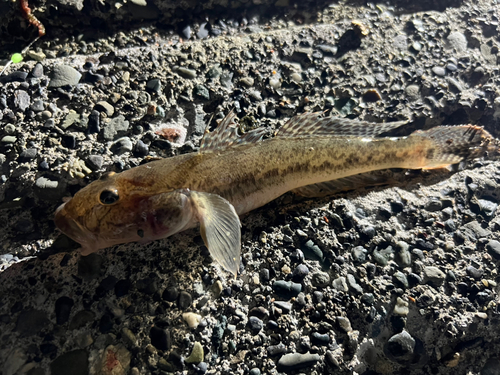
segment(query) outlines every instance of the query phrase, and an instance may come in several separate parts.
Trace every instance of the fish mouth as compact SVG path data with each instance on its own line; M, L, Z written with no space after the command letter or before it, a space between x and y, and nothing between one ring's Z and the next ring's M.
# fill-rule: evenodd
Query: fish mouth
M55 212L54 221L58 229L67 236L77 242L81 244L83 249L82 253L84 252L88 254L96 250L95 241L95 236L85 228L76 220L69 214L65 206L69 202L65 202L58 207Z

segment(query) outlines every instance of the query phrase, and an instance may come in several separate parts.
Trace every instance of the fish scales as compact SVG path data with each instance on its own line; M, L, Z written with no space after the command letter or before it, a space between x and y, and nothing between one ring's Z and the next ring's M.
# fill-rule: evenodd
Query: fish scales
M234 114L228 115L215 130L204 137L198 153L182 155L149 163L118 174L110 173L79 191L72 199L60 206L56 212L55 221L60 230L82 244L82 254L88 254L101 248L132 241L143 243L165 237L200 224L201 234L212 256L225 268L236 275L239 268L241 239L239 215L261 206L289 191L312 197L325 195L341 187L350 187L371 182L372 178L363 177L364 173L393 168L426 169L441 168L468 158L478 157L487 151L498 152L498 142L481 128L471 125L433 128L427 131L417 131L406 137L392 138L380 137L381 133L403 124L401 123L370 124L358 121L330 118L308 113L293 118L279 130L276 137L262 141L262 128L238 137Z

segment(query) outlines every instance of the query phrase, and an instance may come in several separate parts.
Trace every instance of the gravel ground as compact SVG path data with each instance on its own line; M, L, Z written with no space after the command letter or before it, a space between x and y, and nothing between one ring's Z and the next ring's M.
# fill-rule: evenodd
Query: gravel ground
M68 2L56 13L52 4L41 2L47 32L27 53L25 62L11 65L0 78L0 201L0 365L1 375L28 374L302 374L500 374L499 231L500 162L480 159L456 166L450 171L389 171L399 185L373 188L315 200L286 195L242 218L243 255L240 276L235 280L213 263L196 229L144 246L125 244L81 258L77 244L57 232L50 217L61 201L107 171L122 171L152 159L196 151L205 128L234 108L246 129L266 126L269 136L293 115L309 111L328 111L336 115L375 121L410 120L410 124L392 133L396 136L442 124L478 124L500 137L499 7L494 1L450 2L447 9L422 3L422 7L355 4L280 6L259 17L257 8L230 6L223 11L193 8L193 19L187 18L192 3L184 2L183 17L168 27L157 22L134 24L125 29L101 30L102 18L110 22L119 16L113 11L106 17ZM37 34L5 1L1 4L14 14L0 31L20 38ZM69 10L80 13L78 35L68 34ZM2 37L3 58L23 48ZM157 8L164 18L167 10Z

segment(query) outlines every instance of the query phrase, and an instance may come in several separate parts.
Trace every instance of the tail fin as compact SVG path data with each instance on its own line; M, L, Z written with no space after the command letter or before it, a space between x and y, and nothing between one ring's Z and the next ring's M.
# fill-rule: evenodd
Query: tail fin
M446 167L459 162L465 159L472 159L483 156L487 153L491 153L498 154L500 150L499 141L481 127L470 125L463 125L459 126L440 126L424 131L417 131L409 137L421 137L432 140L435 147L430 148L426 156L426 164L421 168L426 169L433 169Z

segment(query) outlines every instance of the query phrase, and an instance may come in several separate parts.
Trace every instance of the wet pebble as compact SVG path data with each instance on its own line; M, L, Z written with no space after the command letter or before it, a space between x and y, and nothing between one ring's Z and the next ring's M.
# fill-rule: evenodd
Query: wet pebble
M91 170L96 171L102 168L104 161L103 157L100 155L89 155L87 159L86 160L86 164Z
M162 89L162 87L161 80L159 79L155 78L150 80L149 80L146 85L146 88L151 91L155 93L160 93Z
M362 263L365 262L366 258L367 251L364 247L360 246L355 246L351 251L352 256L354 261L358 263Z
M100 115L98 111L97 110L93 110L89 116L88 121L88 131L90 134L99 133L100 131Z
M339 327L342 331L346 333L352 331L352 327L349 319L345 317L340 316L336 316L336 321Z
M400 360L412 360L416 343L414 338L404 329L402 332L392 336L388 341L385 347L386 350L391 357Z
M185 25L181 30L181 35L186 39L190 39L192 34L192 31L190 25Z
M30 107L31 109L32 110L37 113L40 112L44 110L44 104L42 100L40 99L35 99L31 105Z
M351 291L352 291L357 294L361 294L363 293L363 289L362 288L357 282L355 278L352 274L348 274L347 277L347 283Z
M204 99L209 100L210 98L210 93L207 87L203 85L197 85L196 87L195 85L194 91L195 95L196 95Z
M327 334L322 334L318 332L313 332L311 335L311 341L314 345L325 346L329 344L330 342L330 336Z
M192 350L190 354L185 360L186 363L199 363L203 361L204 359L204 351L202 345L197 341L196 341L193 346Z

